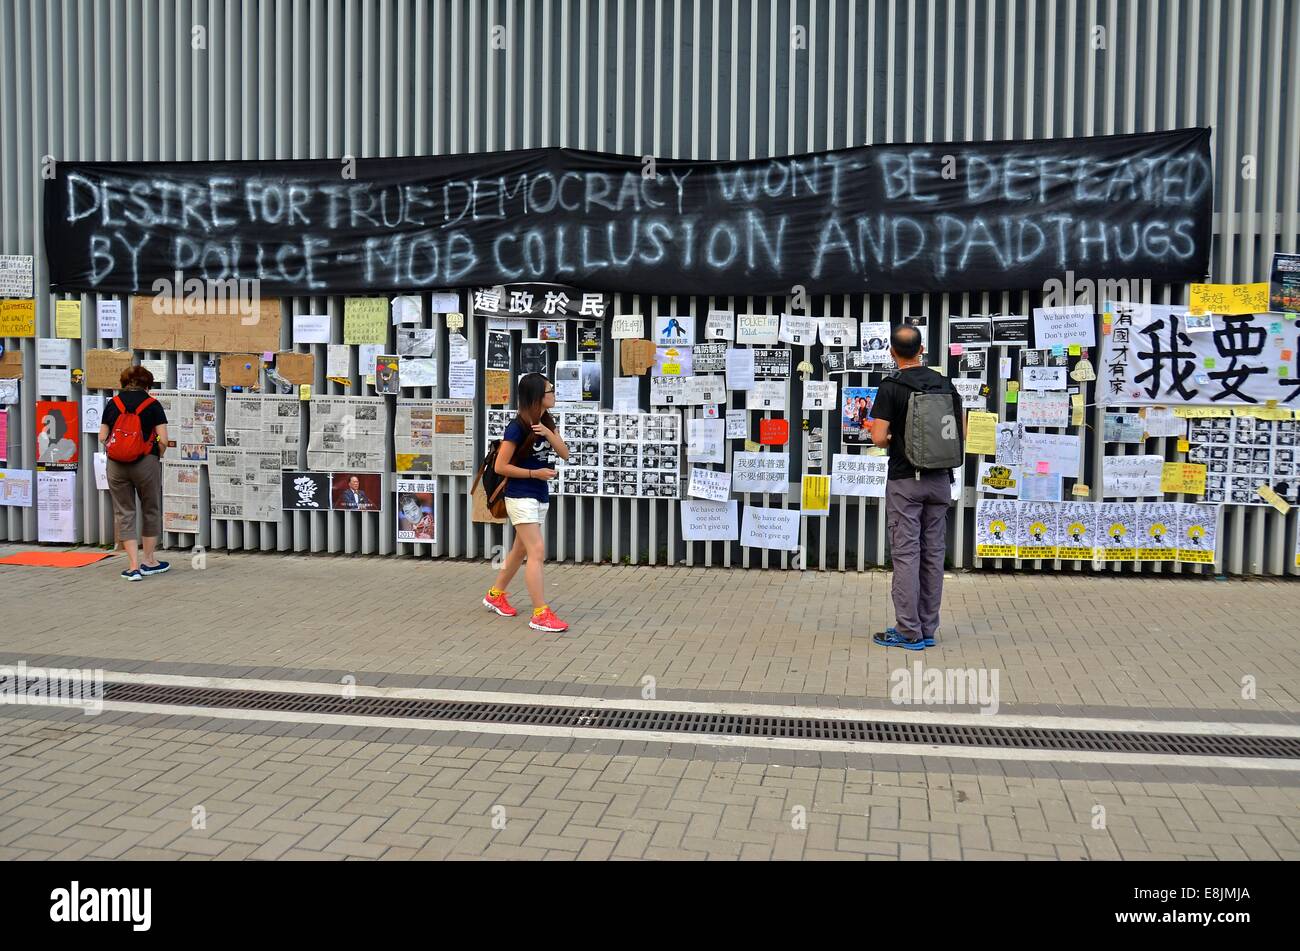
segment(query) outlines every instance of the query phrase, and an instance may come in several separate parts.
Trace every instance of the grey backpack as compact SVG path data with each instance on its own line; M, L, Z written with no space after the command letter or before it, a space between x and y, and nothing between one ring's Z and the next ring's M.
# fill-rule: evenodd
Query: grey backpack
M955 414L954 397L956 392L947 378L941 378L943 384L941 389L925 388L917 382L906 379L901 374L893 380L910 390L906 413L905 439L903 449L906 460L918 470L950 470L964 464L964 449L961 419Z

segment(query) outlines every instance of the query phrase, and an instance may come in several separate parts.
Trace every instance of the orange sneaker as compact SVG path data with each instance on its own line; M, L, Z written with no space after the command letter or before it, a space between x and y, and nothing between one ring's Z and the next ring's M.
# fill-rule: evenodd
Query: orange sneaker
M517 610L510 605L507 598L504 590L500 595L493 597L490 593L484 597L482 603L485 607L501 616L508 617L513 617L517 615Z
M563 632L567 630L569 625L558 618L548 606L543 611L540 615L535 615L530 619L529 626L533 629L546 632Z

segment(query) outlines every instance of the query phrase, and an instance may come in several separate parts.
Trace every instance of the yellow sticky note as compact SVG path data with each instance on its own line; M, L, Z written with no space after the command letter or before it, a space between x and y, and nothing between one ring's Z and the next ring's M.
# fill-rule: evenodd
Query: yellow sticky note
M1269 308L1269 282L1244 284L1194 284L1190 285L1189 312L1195 315L1210 313L1225 315L1265 313Z
M1013 392L1018 392L1020 388L1020 382L1015 380L1011 380L1007 382L1006 387L1008 393Z
M55 337L65 339L81 339L81 302L77 300L61 300L56 302L55 323Z
M1068 347L1068 354L1071 356L1077 356L1081 355L1081 344L1070 344Z
M0 338L11 337L35 337L35 301L28 299L0 299Z
M746 439L744 445L744 451L749 452L757 452L761 451L762 447L760 443Z
M449 330L460 330L464 325L464 316L460 313L449 313L445 315L446 325Z
M1085 484L1075 484L1072 489L1072 494L1077 497L1086 498L1090 496L1090 487Z
M969 411L967 417L966 452L972 454L985 455L996 455L996 428L999 416L995 413L978 411Z
M804 514L825 514L829 512L830 477L823 475L804 475L802 481L802 494L801 509Z
M311 399L311 384L300 384L299 389L299 397L300 401L307 401Z
M1165 492L1198 495L1205 494L1207 466L1203 464L1176 462L1162 464L1161 491Z
M1185 453L1190 451L1190 444L1188 438L1179 438L1177 442L1177 451L1181 453Z
M1272 487L1267 485L1259 485L1256 490L1259 496L1283 514L1287 514L1291 507L1289 503L1276 493Z

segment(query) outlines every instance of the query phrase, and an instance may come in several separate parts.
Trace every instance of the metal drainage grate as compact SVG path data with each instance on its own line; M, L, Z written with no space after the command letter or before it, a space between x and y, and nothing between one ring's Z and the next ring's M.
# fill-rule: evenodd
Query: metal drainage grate
M401 718L416 720L585 728L615 731L888 743L1019 749L1300 759L1300 738L1232 735L1211 735L880 722L869 720L849 720L477 702L310 694L146 684L105 683L105 700L113 701L261 711Z

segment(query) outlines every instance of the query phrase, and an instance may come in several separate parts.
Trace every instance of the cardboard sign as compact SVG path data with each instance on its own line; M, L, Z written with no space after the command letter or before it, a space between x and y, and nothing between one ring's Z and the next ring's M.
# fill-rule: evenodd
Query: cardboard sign
M282 312L280 298L266 298L254 300L250 314L242 315L236 311L237 301L226 301L223 314L215 302L206 305L184 300L171 300L171 313L155 313L153 304L157 298L150 296L131 296L130 342L133 349L225 353L262 353L277 350L280 344ZM198 306L200 313L186 312Z
M115 390L120 388L120 374L134 363L131 351L118 350L92 349L85 352L85 386L90 389L104 389Z
M0 379L22 379L23 371L22 352L15 350L10 350L0 354Z
M290 352L281 352L276 355L276 369L280 376L290 383L295 385L312 384L314 376L314 354Z
M219 370L219 382L222 387L236 386L248 388L257 386L261 362L256 354L225 354L220 357Z
M637 340L625 340L621 345L620 360L623 375L643 376L654 363L656 359L657 351L654 342L648 340L641 339Z

